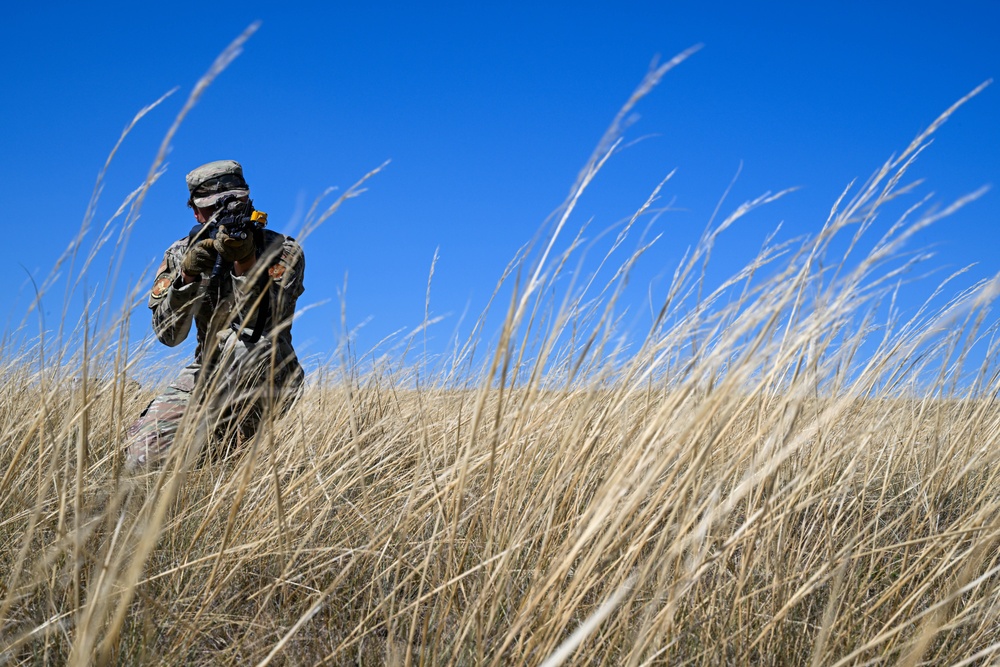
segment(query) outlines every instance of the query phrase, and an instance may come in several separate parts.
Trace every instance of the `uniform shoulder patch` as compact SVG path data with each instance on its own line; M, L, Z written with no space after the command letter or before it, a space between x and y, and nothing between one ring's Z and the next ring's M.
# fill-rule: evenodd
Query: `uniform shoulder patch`
M151 297L156 300L161 299L166 295L169 290L172 280L168 273L161 273L155 281L151 291Z
M268 268L268 275L275 281L279 283L289 267L293 266L296 260L296 254L295 250L286 244L282 247L279 259Z
M278 281L281 279L284 274L286 267L281 263L277 263L268 268L268 274L273 280Z

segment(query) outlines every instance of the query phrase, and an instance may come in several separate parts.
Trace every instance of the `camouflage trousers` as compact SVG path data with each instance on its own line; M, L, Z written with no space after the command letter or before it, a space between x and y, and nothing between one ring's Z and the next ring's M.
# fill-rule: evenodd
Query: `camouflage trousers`
M163 392L150 403L126 432L125 459L126 468L132 470L140 469L165 459L175 441L182 441L196 449L195 455L200 457L222 458L232 453L256 433L262 420L269 412L276 419L293 404L301 392L305 376L294 354L282 355L280 363L274 364L270 354L255 353L236 346L242 352L227 358L226 363L216 363L214 371L207 371L198 362L185 367Z

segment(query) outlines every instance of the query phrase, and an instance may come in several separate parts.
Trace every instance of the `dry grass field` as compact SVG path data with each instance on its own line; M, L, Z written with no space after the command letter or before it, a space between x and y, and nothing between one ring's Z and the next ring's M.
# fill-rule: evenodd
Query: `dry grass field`
M85 339L61 354L50 347L4 348L0 373L0 664L437 665L994 664L1000 660L1000 380L990 308L996 285L978 285L904 320L887 308L912 259L900 253L913 234L950 210L905 209L897 225L875 220L892 201L911 196L902 175L938 124L846 197L811 239L763 248L758 259L716 289L701 278L716 234L760 202L751 202L717 225L679 266L651 329L624 347L615 313L632 258L605 284L588 286L583 277L557 302L549 288L578 247L559 254L544 248L513 265L492 308L506 312L497 331L478 329L449 362L430 366L384 358L363 366L346 343L340 360L315 376L302 400L278 422L269 421L238 457L199 465L199 443L188 428L164 466L131 476L122 471L122 432L153 394L127 383L136 363L121 343ZM578 196L614 143L601 148L580 178Z

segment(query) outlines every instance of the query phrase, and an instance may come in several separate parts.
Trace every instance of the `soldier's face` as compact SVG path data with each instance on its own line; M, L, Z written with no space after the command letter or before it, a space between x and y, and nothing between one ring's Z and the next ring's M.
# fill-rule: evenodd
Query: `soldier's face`
M198 222L203 224L207 222L212 216L214 212L214 208L200 208L196 206L193 208L194 216Z

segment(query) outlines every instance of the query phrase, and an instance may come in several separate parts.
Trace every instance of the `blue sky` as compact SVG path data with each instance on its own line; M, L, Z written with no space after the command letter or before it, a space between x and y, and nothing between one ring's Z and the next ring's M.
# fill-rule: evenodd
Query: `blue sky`
M487 3L419 5L415 3L21 3L7 8L0 29L0 137L0 200L4 201L9 281L0 298L5 328L18 323L33 294L25 270L41 282L80 225L96 176L121 131L137 111L176 86L179 90L138 124L111 165L96 219L102 223L144 178L163 137L195 83L225 46L255 20L262 23L240 56L206 93L173 140L166 174L151 190L124 256L122 279L147 281L164 248L191 228L183 174L206 160L241 160L256 203L278 231L294 229L311 202L331 185L342 190L387 159L392 162L307 241L307 289L299 305L318 304L295 323L295 339L304 355L329 355L341 328L338 295L347 275L347 325L364 324L357 342L362 350L397 330L410 330L423 320L427 275L436 249L441 249L432 287L431 314L447 316L431 333L432 349L443 349L463 312L479 313L506 264L560 203L606 127L657 56L664 60L697 43L704 46L640 103L627 139L646 138L615 156L581 202L570 228L589 222L593 236L631 214L670 171L678 170L662 194L672 209L652 230L664 236L634 275L636 300L663 284L688 247L696 241L734 175L741 171L723 211L766 191L799 187L793 195L752 215L727 235L712 260L717 276L728 275L744 264L779 222L783 239L817 231L836 197L852 178L863 180L957 99L985 80L1000 76L1000 1L939 3ZM942 205L983 185L1000 184L1000 88L994 83L950 120L913 170ZM996 273L1000 193L995 190L918 238L917 244L935 247L935 265L951 269L978 262L963 284ZM47 295L44 309L51 322L62 306L60 292ZM148 317L141 307L132 333L148 335Z

